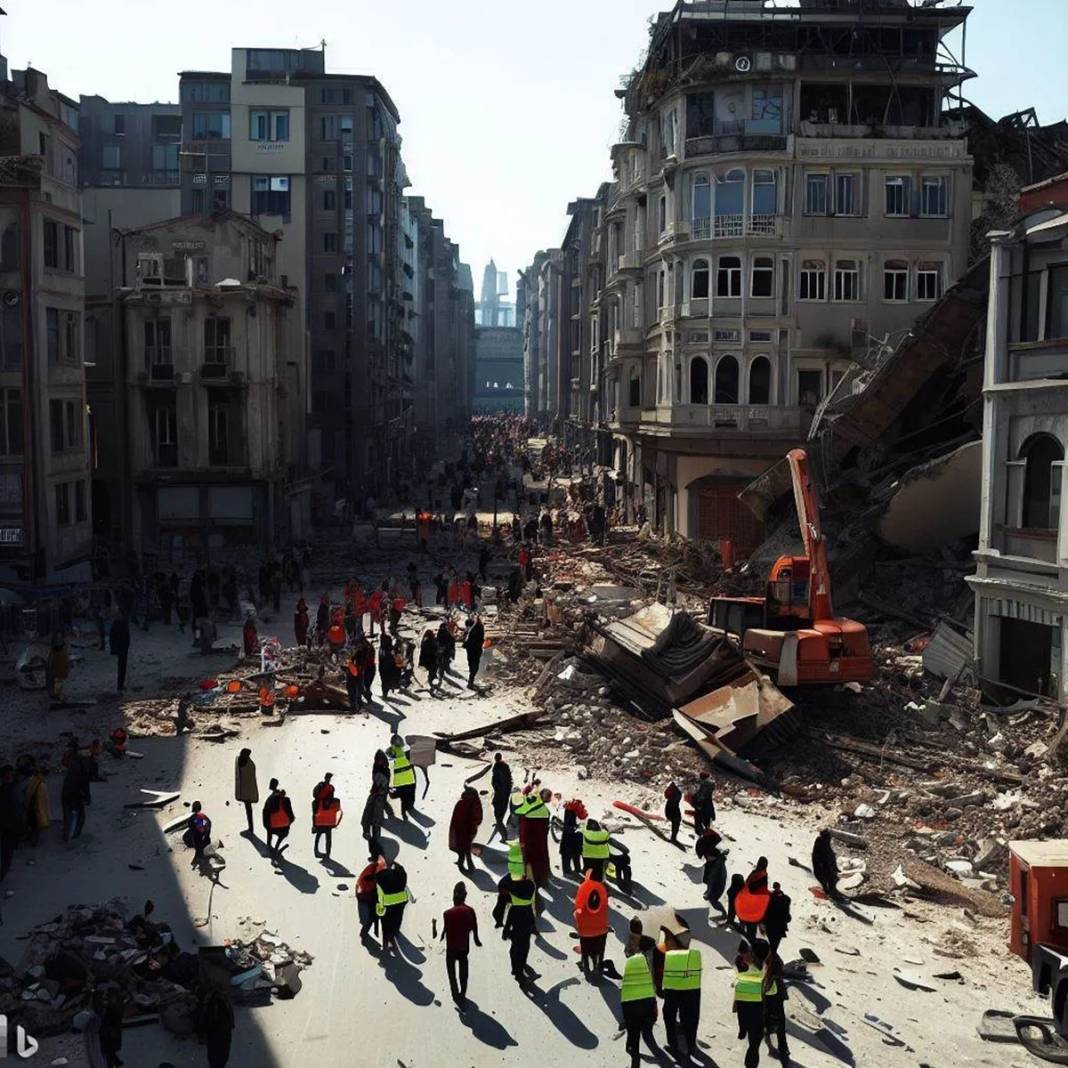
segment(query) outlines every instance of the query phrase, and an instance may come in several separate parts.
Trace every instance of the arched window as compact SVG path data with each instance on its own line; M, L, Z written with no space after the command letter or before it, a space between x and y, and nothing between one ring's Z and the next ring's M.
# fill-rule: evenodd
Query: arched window
M693 263L691 279L691 299L707 299L709 295L709 261L705 259L698 259Z
M744 208L744 192L745 174L743 170L735 168L717 177L716 208L716 216L733 215L742 215Z
M708 404L708 364L704 357L696 356L690 361L690 404Z
M733 356L728 355L721 358L716 366L714 399L716 404L737 404L739 400L739 365L737 359Z
M630 373L628 385L628 403L630 407L640 407L641 403L641 378L639 368L632 368Z
M754 359L750 367L749 378L748 403L755 405L770 405L771 368L769 358L761 356Z
M1057 530L1059 523L1061 480L1061 468L1053 466L1064 459L1064 449L1053 435L1041 433L1033 436L1026 441L1020 451L1020 458L1026 461L1022 518L1022 524L1025 529L1046 530Z

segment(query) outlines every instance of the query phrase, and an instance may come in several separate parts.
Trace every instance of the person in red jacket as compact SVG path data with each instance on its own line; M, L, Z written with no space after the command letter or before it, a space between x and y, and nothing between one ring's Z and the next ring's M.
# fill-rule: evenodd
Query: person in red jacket
M538 794L532 793L519 811L519 837L524 859L528 865L533 880L538 887L545 886L548 882L550 871L550 861L548 849L548 838L550 818L547 803L552 797L552 791L544 789Z
M259 655L260 651L257 629L255 623L253 615L250 611L247 615L243 628L243 647L245 656L254 656Z
M477 791L472 786L466 786L454 807L449 828L449 848L457 854L457 865L462 871L466 859L467 869L470 873L475 870L471 854L473 844L483 817L482 805Z
M307 644L308 633L310 624L308 609L307 604L302 596L297 604L294 616L294 633L297 646L303 646Z
M375 907L377 899L377 887L373 876L385 868L385 860L380 856L373 856L369 864L359 873L356 884L356 892L360 921L360 941L366 940L373 925L375 937L379 937L379 919Z

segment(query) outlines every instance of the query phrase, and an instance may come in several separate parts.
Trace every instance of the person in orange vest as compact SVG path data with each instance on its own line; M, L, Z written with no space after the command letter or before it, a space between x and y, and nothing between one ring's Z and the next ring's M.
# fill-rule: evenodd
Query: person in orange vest
M269 715L273 714L276 699L273 678L272 678L260 688L258 693L259 701L259 706L261 715Z
M349 701L350 711L355 712L362 706L364 691L362 679L361 651L357 648L352 651L345 665L345 680Z
M316 856L320 855L319 845L321 838L325 838L325 852L320 854L326 858L330 857L332 841L332 830L340 824L343 814L339 799L331 782L332 773L327 772L313 790L312 805L312 828L314 839L313 851Z
M431 530L431 515L424 510L419 512L417 518L417 534L420 546L420 551L427 554Z
M744 885L738 892L734 902L734 909L746 938L752 943L757 935L757 928L764 920L770 899L770 893L768 889L768 859L762 856L758 860L755 868L746 879Z
M591 964L595 975L602 971L608 930L608 890L603 882L594 878L591 871L587 870L583 881L578 888L574 901L574 919L580 940L581 964L584 975L590 977Z
M459 588L459 595L460 601L466 608L470 609L473 604L473 585L470 576L461 582Z
M272 866L279 866L282 853L287 846L282 844L288 836L290 828L295 821L292 805L284 790L280 789L277 779L272 778L269 784L270 794L263 808L263 822Z
M390 600L389 619L390 632L396 639L400 621L406 606L406 600L398 593L394 593Z
M368 609L370 616L370 636L373 637L375 633L375 624L378 623L381 627L382 617L383 591L376 589L371 594L368 601Z
M247 614L243 629L243 647L245 656L255 656L259 654L260 650L257 630L252 612L250 610Z

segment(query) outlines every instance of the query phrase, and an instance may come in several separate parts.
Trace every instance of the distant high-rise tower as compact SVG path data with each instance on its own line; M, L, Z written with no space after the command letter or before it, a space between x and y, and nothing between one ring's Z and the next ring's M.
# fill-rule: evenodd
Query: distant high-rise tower
M499 272L492 258L484 271L480 300L476 307L476 321L478 325L489 327L515 326L515 306L512 301L500 299L508 294L508 272Z

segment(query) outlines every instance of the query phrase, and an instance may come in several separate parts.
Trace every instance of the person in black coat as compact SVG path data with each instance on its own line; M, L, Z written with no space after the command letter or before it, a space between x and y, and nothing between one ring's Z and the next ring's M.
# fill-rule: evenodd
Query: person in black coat
M431 627L425 631L421 641L419 654L418 665L427 672L429 689L433 691L437 683L439 674L441 670L439 666L439 654L438 645L434 631Z
M485 638L485 629L479 616L475 613L464 637L464 647L466 652L469 670L468 689L476 689L474 684L481 660Z
M823 829L818 834L812 850L812 866L813 872L824 891L832 900L842 900L842 896L837 888L838 874L837 860L833 847L829 830Z
M513 779L509 765L504 761L502 753L496 751L494 755L491 775L492 801L495 820L495 829L499 832L502 842L507 836L505 822L508 811L509 799L511 795Z
M120 613L112 623L109 637L111 654L117 657L117 691L122 692L125 686L128 656L130 645L130 630L128 618L124 613Z
M783 892L779 883L775 881L768 903L764 921L764 926L768 941L772 951L777 953L778 948L786 933L792 918L790 910L791 899Z

